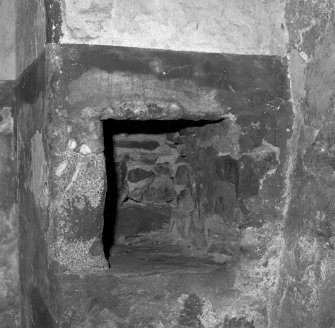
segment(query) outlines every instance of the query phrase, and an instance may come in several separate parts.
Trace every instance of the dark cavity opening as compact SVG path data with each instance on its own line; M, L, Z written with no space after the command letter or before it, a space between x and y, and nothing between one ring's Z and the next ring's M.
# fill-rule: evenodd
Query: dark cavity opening
M104 223L102 235L102 240L105 256L108 261L111 249L116 242L116 235L118 224L120 206L127 202L132 202L136 209L136 202L141 203L138 199L123 194L122 186L123 182L126 178L135 184L138 180L147 178L144 174L151 174L139 168L130 171L127 167L127 161L131 160L126 150L134 149L149 153L153 151L157 145L154 140L154 136L163 135L170 140L171 148L178 145L178 138L173 138L177 132L179 136L197 137L193 133L195 129L211 124L220 123L224 119L213 121L200 120L196 121L184 120L162 121L155 120L141 121L113 120L103 120L104 146L104 151L106 162L107 186L104 214ZM156 215L164 217L167 206L164 204L152 204L152 208L145 213L135 210L131 212L131 207L127 207L128 213L124 215L133 216L138 215L145 219L147 215L150 218ZM142 222L136 223L134 217L134 221L129 220L129 233L128 237L133 237L137 232L135 226L139 229L150 232L150 227L146 227L149 223ZM116 148L122 149L125 153L122 160L116 160ZM133 135L145 135L150 136L146 139L128 139ZM160 168L163 174L166 167L163 162ZM121 230L126 228L121 224ZM168 196L165 203L169 203ZM147 161L150 162L150 158L146 158ZM125 137L121 138L124 133ZM141 198L141 194L137 197ZM157 212L161 209L161 213Z

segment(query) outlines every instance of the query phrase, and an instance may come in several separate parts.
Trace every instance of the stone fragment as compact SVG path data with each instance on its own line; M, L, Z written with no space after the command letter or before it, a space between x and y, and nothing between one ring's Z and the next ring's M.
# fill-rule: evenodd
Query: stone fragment
M275 151L262 152L264 153L257 154L257 152L244 155L240 158L239 163L240 170L239 177L239 197L244 198L257 195L259 191L260 185L260 179L264 177L264 175L272 170L275 170L278 164L277 155Z
M238 140L241 152L246 152L257 147L261 146L263 139L265 135L266 131L264 120L263 116L258 117L255 115L244 115L246 116L241 116L237 118L237 123L241 128L241 133Z
M154 175L153 172L144 170L140 168L136 168L131 170L130 170L127 177L129 182L134 183L144 180L153 176Z
M60 177L61 176L63 172L66 168L68 164L68 161L66 160L61 163L59 165L56 169L56 172L55 173L57 177Z
M141 200L145 203L161 203L168 202L176 198L177 195L173 184L171 180L165 177L156 177L155 179L144 192L143 195L143 200Z
M101 241L102 240L96 240L96 242L95 240L89 250L90 254L94 256L98 256L103 254L103 245Z
M182 185L186 185L189 181L189 167L186 165L178 165L175 175L175 177L174 179L176 184Z
M127 170L127 163L126 165L128 158L124 157L121 162L118 162L115 166L116 175L117 181L117 192L119 200L119 204L126 200L128 196L129 190L128 184L126 180Z
M132 149L142 149L152 151L159 147L161 145L156 141L146 140L142 141L126 140L116 140L115 143L115 147L129 148Z
M79 148L80 153L84 155L88 155L88 154L92 153L92 150L85 144L83 145Z
M180 133L167 133L166 136L167 141L171 142L172 143L178 145L176 144L181 144L182 142L182 140L179 134Z
M178 203L178 207L183 209L184 210L193 210L195 207L195 201L192 196L189 189L187 188L185 189L183 189L179 194L177 199Z
M208 246L207 251L209 253L214 253L223 254L234 257L239 253L240 233L237 226L231 224L225 221L223 217L216 215L212 215L206 219L205 224L205 229L206 241Z
M239 177L239 172L238 161L234 159L229 156L221 156L214 160L216 161L215 162L216 172L219 177L222 181L226 181L231 183L235 185L236 186L238 185Z
M160 164L159 162L158 164L154 165L153 170L154 168L155 173L160 176L164 176L171 177L171 170L169 165L164 163Z
M72 150L73 150L77 147L77 143L76 140L72 139L70 139L68 143L68 148Z

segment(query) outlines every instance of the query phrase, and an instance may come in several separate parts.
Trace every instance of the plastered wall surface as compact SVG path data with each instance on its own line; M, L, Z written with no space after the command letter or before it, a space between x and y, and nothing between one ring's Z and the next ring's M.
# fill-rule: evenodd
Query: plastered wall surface
M46 25L45 2L42 0L32 1L34 0L25 1L27 0L17 0L16 21L16 66L17 68L16 77L19 77L23 70L33 62L43 50L46 42Z
M211 0L207 1L197 0L182 1L178 0L165 0L161 1L149 0L123 0L119 1L111 0L61 0L62 14L62 35L60 39L60 43L79 43L166 49L206 52L245 54L269 54L284 55L286 51L286 45L287 33L285 29L284 9L286 1L282 0L273 1L255 0L248 1L242 0Z
M0 3L0 80L15 80L16 76L15 39L15 1L11 0L1 0Z

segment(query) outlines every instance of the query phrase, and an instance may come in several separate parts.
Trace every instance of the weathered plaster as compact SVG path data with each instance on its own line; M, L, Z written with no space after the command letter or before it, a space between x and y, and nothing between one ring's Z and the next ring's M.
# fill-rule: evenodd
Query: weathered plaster
M77 1L61 0L63 21L61 43L78 43L136 47L145 48L224 53L247 54L266 54L285 55L286 51L287 33L285 29L284 9L285 0L271 1L256 0L248 1L241 0L235 1L226 0L194 1L125 1L103 0L81 0Z
M46 30L45 1L41 0L31 0L27 1L23 0L17 0L16 13L16 77L19 77L22 72L43 52L46 40Z
M16 78L15 38L16 25L16 11L15 13L16 5L16 0L2 0L0 3L0 61L0 80L15 80Z

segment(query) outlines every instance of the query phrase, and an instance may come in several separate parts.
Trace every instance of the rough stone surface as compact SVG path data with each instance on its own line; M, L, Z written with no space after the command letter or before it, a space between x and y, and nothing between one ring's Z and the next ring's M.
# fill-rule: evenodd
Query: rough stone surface
M48 266L46 235L49 225L49 165L49 151L47 139L47 130L48 122L45 104L46 89L45 80L45 58L41 57L39 61L35 62L20 78L17 88L17 109L15 115L17 133L16 144L18 176L17 185L17 203L20 239L19 248L21 299L21 326L36 328L41 325L48 327L56 327L56 315L58 306L54 277Z
M282 253L281 268L278 284L278 293L275 299L271 323L275 327L313 327L324 328L334 326L334 298L333 287L334 283L333 208L333 150L332 146L334 117L333 118L334 78L331 68L335 64L332 54L334 50L334 3L326 1L299 1L301 2L288 1L286 9L291 43L290 67L292 94L295 115L294 124L294 132L290 145L291 153L289 201L287 205L286 219L284 223L284 248Z
M6 103L9 88L0 86L0 187L9 193L0 193L0 279L0 326L15 327L19 326L18 257L20 262L22 327L118 327L168 327L329 328L334 326L334 237L335 229L333 221L334 122L334 4L327 0L248 1L166 2L161 3L94 0L46 1L48 16L45 30L44 1L24 1L18 7L17 34L17 66L19 75L37 56L40 61L25 71L18 84L15 120L18 179L17 203L14 207L12 135L12 103ZM116 158L121 192L117 200L125 213L119 225L119 235L124 237L124 248L110 256L111 271L107 272L101 241L102 217L106 186L101 119L225 119L215 124L185 127L141 140L121 141ZM67 45L47 47L46 62L42 52L46 32L48 42L83 43L236 54L226 55ZM184 253L173 246L169 253L161 241L138 248L146 237L167 235L182 245ZM19 216L20 247L17 251L16 207ZM286 55L286 40L290 52L287 58L255 55ZM141 220L135 220L134 211L142 213ZM0 0L0 9L10 4Z
M0 286L0 326L10 328L19 327L20 321L20 299L19 282L18 251L18 225L15 204L15 176L14 151L13 128L13 115L15 103L14 88L14 83L5 82L7 83L0 83L0 191Z
M134 246L126 246L114 252L111 258L111 271L84 275L70 274L62 274L58 275L61 288L62 302L62 314L60 327L119 327L170 327L240 327L266 327L262 314L263 308L252 299L248 299L233 287L237 277L234 268L228 265L220 265L205 258L191 257L186 257L175 247L169 250L158 245L155 249L151 247L149 252Z
M184 2L175 0L162 2L148 1L82 0L78 1L64 0L62 4L62 34L61 43L82 43L149 48L221 53L282 55L286 54L287 30L286 32L284 14L285 0L271 1L256 0L248 1L212 0L204 2L199 0Z
M229 112L233 113L254 108L255 114L262 115L266 101L279 110L266 114L265 126L273 124L278 118L282 104L279 99L289 99L285 60L275 56L250 56L207 54L148 50L129 48L122 48L78 45L64 46L54 45L49 47L49 56L56 67L52 73L55 80L59 81L59 103L65 111L70 106L73 110L67 113L70 118L79 114L85 120L113 118L118 119L141 119L145 120L156 119L219 119ZM286 135L282 135L283 143L286 139Z
M15 51L16 43L15 45L16 22L15 1L1 1L0 4L0 62L0 80L16 80L16 62Z
M168 234L176 242L181 242L193 255L204 256L218 265L229 263L236 269L236 278L230 285L242 297L242 301L235 302L228 318L222 315L217 323L225 321L232 324L259 322L259 327L265 327L267 300L274 292L281 241L278 237L285 200L284 188L286 180L287 142L292 133L292 112L289 96L286 60L273 56L242 56L167 52L122 48L53 45L47 48L47 83L50 138L49 145L53 151L49 153L50 221L47 229L49 260L56 274L102 274L106 265L99 242L102 230L102 215L106 182L103 153L104 147L101 119L117 119L108 129L112 134L115 129L113 156L119 178L114 179L121 191L117 200L120 208L112 236L120 243L134 243L156 234ZM118 130L119 119L138 119L150 121L155 131L134 129L134 133ZM200 121L181 126L149 120L177 119L222 119L215 122ZM127 324L148 326L151 318L142 318L139 311ZM81 315L73 325L92 325L90 315ZM185 310L182 322L200 322ZM250 301L258 306L257 314L246 315L245 311L250 310ZM34 142L40 140L38 134L33 137ZM113 267L113 257L109 257L109 262ZM32 185L39 190L41 183ZM105 316L99 312L98 320ZM127 316L127 311L119 316Z

